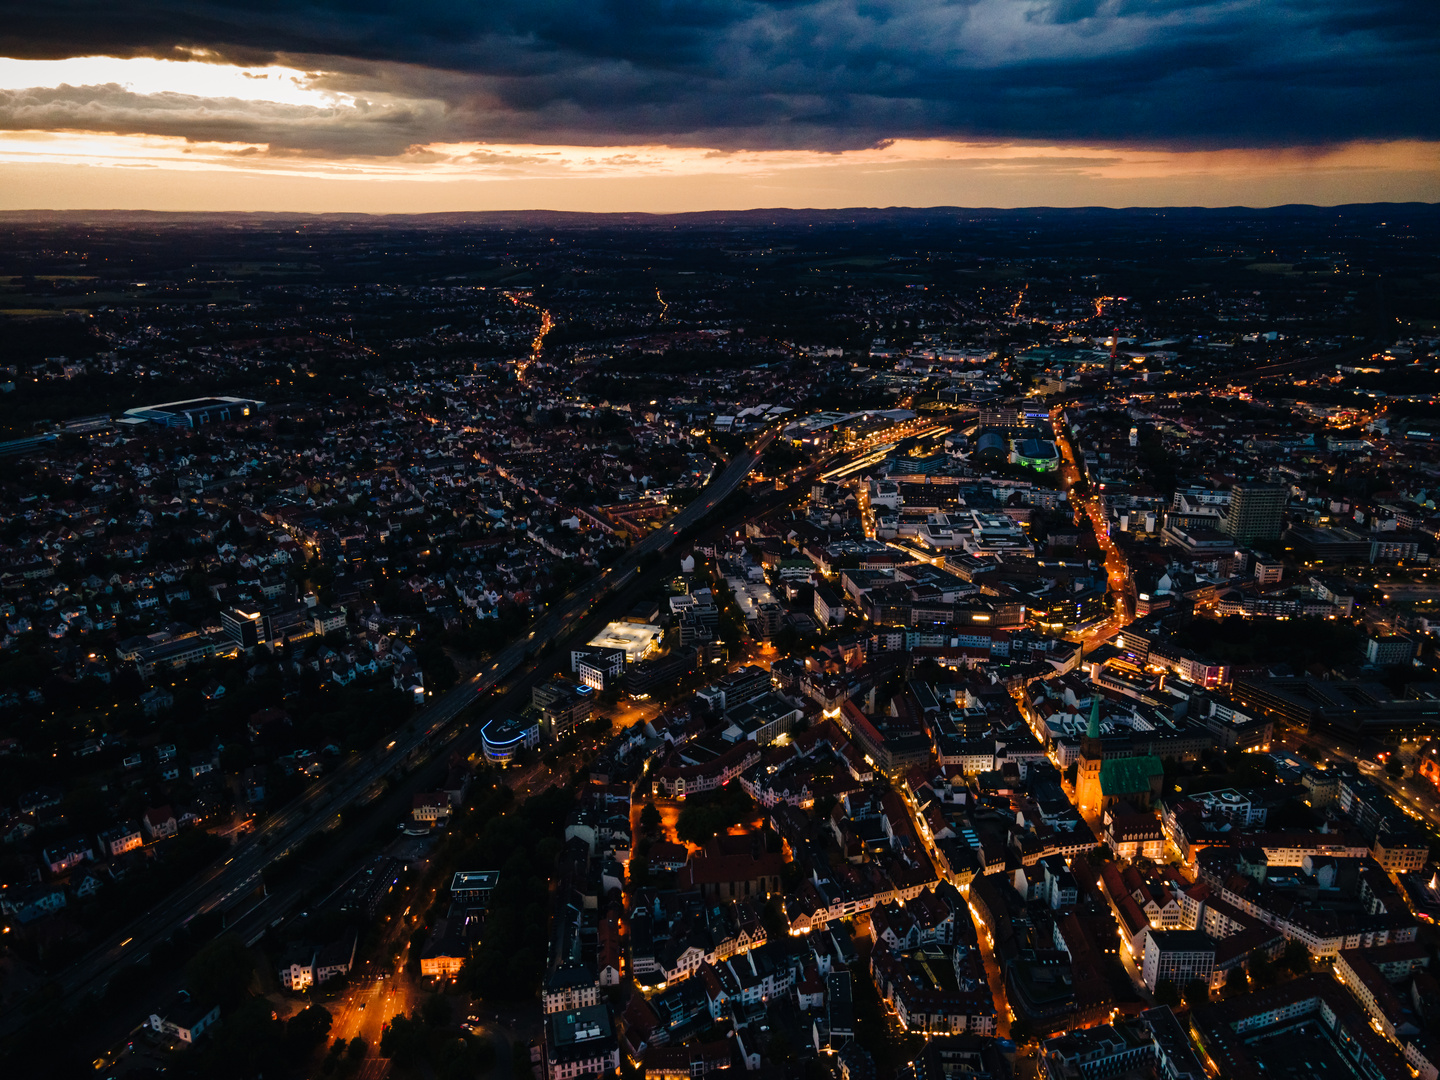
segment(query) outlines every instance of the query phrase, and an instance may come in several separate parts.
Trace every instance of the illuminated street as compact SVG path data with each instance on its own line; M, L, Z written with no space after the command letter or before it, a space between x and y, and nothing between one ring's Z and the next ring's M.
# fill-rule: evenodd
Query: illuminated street
M1103 620L1084 629L1077 637L1086 653L1111 639L1134 620L1130 610L1135 595L1129 569L1123 554L1110 538L1109 529L1102 502L1098 494L1080 497L1074 489L1084 478L1075 460L1071 434L1063 427L1063 410L1058 405L1051 413L1057 443L1062 455L1061 477L1063 486L1070 494L1072 505L1078 514L1083 512L1102 552L1110 591L1115 598L1115 611Z
M323 1003L335 1018L330 1033L330 1041L341 1040L348 1042L357 1037L364 1039L367 1047L367 1058L378 1058L380 1039L385 1025L396 1015L410 1015L418 1004L419 998L406 977L392 972L382 977L363 974L350 985L338 1002Z

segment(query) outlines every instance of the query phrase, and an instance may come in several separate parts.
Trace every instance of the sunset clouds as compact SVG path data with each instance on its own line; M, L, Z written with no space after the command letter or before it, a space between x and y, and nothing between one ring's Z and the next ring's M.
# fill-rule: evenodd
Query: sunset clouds
M818 189L846 205L872 190L875 170L893 170L898 192L954 191L954 204L993 191L997 173L1024 177L1014 192L1049 203L1105 202L1120 192L1225 204L1279 193L1279 201L1438 196L1434 144L1440 136L1440 4L1407 0L960 0L774 0L704 0L688 3L551 0L503 5L439 3L59 3L21 7L1 29L0 162L32 171L111 165L276 177L477 184L529 178L568 182L708 177L733 183L737 205L763 205L767 189L795 195L780 175L831 173Z

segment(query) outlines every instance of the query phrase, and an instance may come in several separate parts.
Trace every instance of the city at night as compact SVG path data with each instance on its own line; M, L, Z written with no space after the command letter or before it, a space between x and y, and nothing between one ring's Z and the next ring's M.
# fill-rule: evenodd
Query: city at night
M79 1080L1419 1080L1440 1078L1440 457L1440 27L1428 5L1382 0L1257 5L1013 0L759 3L282 6L58 2L13 6L0 30L0 1073Z

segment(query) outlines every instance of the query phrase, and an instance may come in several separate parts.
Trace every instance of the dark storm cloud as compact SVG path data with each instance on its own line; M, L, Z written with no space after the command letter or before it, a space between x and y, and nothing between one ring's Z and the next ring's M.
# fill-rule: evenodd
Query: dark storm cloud
M724 147L846 149L900 137L965 137L1103 141L1172 146L1266 146L1440 136L1440 0L771 0L540 0L536 2L246 2L94 4L53 0L10 8L0 28L0 54L35 59L95 54L168 56L199 47L244 64L275 60L336 73L327 85L363 97L415 103L359 117L346 112L265 110L243 102L206 129L204 109L118 100L114 87L94 99L0 101L0 124L28 127L25 115L64 127L75 114L104 129L243 138L310 150L388 153L425 140L468 140L608 143L643 140Z

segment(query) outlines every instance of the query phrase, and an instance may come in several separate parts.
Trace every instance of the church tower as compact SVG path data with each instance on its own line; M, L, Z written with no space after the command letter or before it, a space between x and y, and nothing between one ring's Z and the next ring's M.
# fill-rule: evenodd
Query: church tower
M1097 689L1092 689L1092 704L1087 731L1080 744L1080 755L1078 760L1075 787L1077 804L1083 812L1098 813L1101 807L1102 797L1100 777L1103 755L1100 726L1101 697Z

